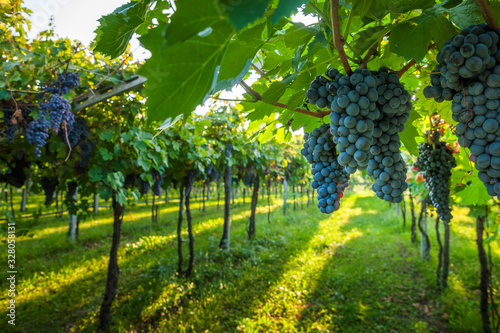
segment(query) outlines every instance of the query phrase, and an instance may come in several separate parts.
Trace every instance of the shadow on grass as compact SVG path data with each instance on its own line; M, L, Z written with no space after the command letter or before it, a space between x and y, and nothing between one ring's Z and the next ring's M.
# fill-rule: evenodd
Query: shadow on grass
M39 327L39 332L54 332L68 329L77 325L81 327L88 327L87 323L93 323L101 301L105 278L105 271L109 249L109 242L94 244L98 250L89 255L88 249L75 248L57 256L44 260L41 266L53 264L61 256L74 256L75 268L74 274L84 274L89 268L84 266L90 262L102 265L102 269L87 275L83 278L76 279L62 287L46 281L61 273L71 275L72 272L64 271L65 264L49 272L45 272L47 277L40 278L23 292L34 291L39 283L45 283L45 292L41 295L19 304L18 309L19 325L15 328L22 332L31 327ZM154 240L155 235L150 235L151 224L139 229L133 225L124 223L122 245L119 253L120 257L121 279L117 304L131 302L132 313L138 314L137 309L144 299L140 296L134 298L131 294L141 295L143 286L151 287L151 279L160 276L162 281L166 279L176 280L175 276L176 256L175 235L173 231L173 225L156 230L164 234L167 229L172 229L168 241L158 235L157 245ZM198 219L202 213L197 211L194 215L197 255L196 262L201 261L202 252L207 251L206 245L207 241L201 241L220 234L222 221L213 221L212 226L200 228L206 221ZM242 213L240 209L234 209L235 215L244 215L239 220L233 221L237 225L241 225L244 230L250 212ZM27 270L21 279L25 280L31 278L36 274L31 268L31 275ZM137 247L123 248L126 243L139 246ZM202 251L198 249L198 243L206 246ZM134 290L129 294L120 291L122 290ZM172 258L163 262L157 258ZM90 260L82 266L81 260ZM155 288L148 288L148 293ZM208 213L202 214L206 219ZM66 265L72 265L70 260Z

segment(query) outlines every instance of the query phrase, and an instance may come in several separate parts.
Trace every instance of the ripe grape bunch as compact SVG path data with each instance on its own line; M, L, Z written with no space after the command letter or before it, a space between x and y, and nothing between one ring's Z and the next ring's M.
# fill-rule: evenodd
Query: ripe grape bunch
M30 144L35 146L35 153L36 157L41 157L41 149L46 143L49 137L49 133L48 133L50 125L49 121L45 120L45 114L41 112L39 119L31 121L27 126L25 130L25 134L27 139Z
M309 134L306 133L303 148L301 152L312 165L313 180L310 186L317 190L318 206L321 212L330 214L339 209L344 190L348 187L349 173L345 172L343 167L337 161L337 153L334 145L332 141L332 136L329 132L329 126L324 124L314 130Z
M66 122L67 130L69 134L74 121L74 116L70 109L70 105L68 101L57 94L53 94L50 98L48 102L44 103L40 103L40 110L48 112L50 120L52 130L58 135L62 122L64 121Z
M472 25L462 30L459 35L454 36L444 44L442 50L437 57L438 65L431 75L431 86L424 88L424 95L428 98L433 98L438 102L445 100L452 100L452 118L459 123L455 129L455 133L461 146L470 149L471 154L470 159L475 162L475 167L479 171L478 177L485 184L489 195L500 197L500 49L500 30L494 31L483 23L476 25Z
M447 147L445 142L439 141L440 135L439 131L428 133L428 142L421 143L419 146L419 156L415 164L416 169L421 172L424 179L428 186L430 193L430 197L432 204L436 209L437 214L442 221L448 222L452 219L451 210L449 203L449 179L451 175L451 169L457 165L453 156L453 151Z
M54 197L54 193L59 183L59 180L55 177L41 177L40 182L45 194L45 204L46 206L50 205Z
M374 131L372 145L370 149L370 157L367 172L376 182L372 185L372 190L376 193L378 197L387 201L397 203L401 202L403 199L402 195L409 185L405 182L407 169L406 165L400 153L401 144L399 134L404 129L404 125L409 117L409 112L412 106L410 94L405 90L403 85L399 81L398 75L394 72L390 72L383 66L376 74L378 82L377 91L379 95L377 102L377 108L380 112L379 116L374 122Z
M152 170L152 174L154 182L153 185L153 194L159 196L161 193L161 187L163 184L164 183L163 174L160 174L157 170L153 169Z
M352 174L359 170L365 170L368 165L370 157L370 152L374 130L374 120L380 116L380 112L375 104L378 99L377 87L378 81L371 71L358 69L350 76L340 76L337 82L330 83L330 86L338 86L336 93L331 104L332 113L330 114L331 126L331 132L333 136L333 141L337 146L339 152L338 159L338 163L343 166L348 173Z
M400 82L396 72L390 72L386 67L382 67L377 71L371 71L364 69L356 69L351 76L344 76L337 70L333 68L329 69L325 76L317 76L306 93L309 102L321 108L325 104L324 100L331 101L331 132L334 142L339 153L337 161L350 174L366 169L368 174L377 182L371 187L381 199L397 203L403 200L402 193L407 189L406 176L406 166L401 156L400 151L401 144L399 135L409 117L409 113L412 107L411 96Z

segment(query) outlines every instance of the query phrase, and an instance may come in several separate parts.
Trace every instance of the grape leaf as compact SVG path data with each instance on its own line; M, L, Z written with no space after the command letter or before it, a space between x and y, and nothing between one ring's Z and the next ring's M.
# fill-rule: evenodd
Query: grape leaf
M466 186L463 190L454 192L455 202L466 205L483 205L487 203L487 201L491 199L491 196L488 195L485 185L477 178L472 180L472 184L470 186Z
M144 23L146 15L148 11L151 0L145 0L141 1L132 1L124 5L117 8L113 13L103 16L98 21L101 23L95 31L96 35L94 40L96 43L95 50L111 57L115 58L124 53L132 36L139 27Z
M276 24L279 20L280 18L285 17L289 17L292 13L297 11L297 8L301 6L307 2L306 0L281 0L278 5L271 18L271 22L272 24Z
M399 134L401 141L409 152L414 156L418 156L418 145L415 138L419 136L418 132L413 124L414 121L420 118L420 116L413 108L410 112L410 117L405 126L404 130Z
M171 17L171 21L165 33L165 37L167 40L170 47L178 42L182 42L194 36L224 19L219 10L216 1L212 0L199 0L195 1L176 1L177 8L175 12Z
M311 39L316 33L316 30L311 28L307 28L304 24L300 23L293 23L293 25L287 29L283 38L286 46L290 49L295 50L300 46L308 43Z
M266 23L264 22L240 33L230 41L222 59L218 75L218 81L214 92L229 88L240 82L248 71L256 54L264 42L262 36Z
M433 6L435 4L435 0L379 0L372 2L372 6L369 11L377 20L381 19L389 13L399 14L408 12L415 9L426 9Z
M163 121L169 117L173 118L180 114L189 115L196 107L202 103L205 95L210 91L216 67L220 64L222 57L233 32L228 22L222 20L212 27L212 32L204 37L196 35L184 42L165 47L154 43L164 27L160 25L154 29L159 31L149 33L141 38L141 41L153 54L140 69L139 73L147 78L144 90L148 98L146 104L148 108L148 118L149 122L157 120Z
M389 47L390 51L404 57L407 61L413 58L418 62L422 60L428 52L428 44L433 39L439 50L442 44L455 34L456 30L451 22L446 19L443 15L435 11L423 12L420 16L393 26L391 34L389 38Z
M351 45L355 55L360 56L366 52L369 48L385 35L391 28L391 26L377 26L375 27L371 27L361 31L354 35L354 40Z
M367 13L371 6L373 2L372 0L352 0L352 13L357 16L362 17Z
M446 10L449 15L452 22L456 23L459 28L463 29L472 24L476 24L481 22L482 17L480 12L474 0L467 0L450 9Z
M224 9L222 11L226 13L232 25L237 32L241 30L251 23L264 16L269 2L269 0L238 1L224 0L220 2L220 6Z

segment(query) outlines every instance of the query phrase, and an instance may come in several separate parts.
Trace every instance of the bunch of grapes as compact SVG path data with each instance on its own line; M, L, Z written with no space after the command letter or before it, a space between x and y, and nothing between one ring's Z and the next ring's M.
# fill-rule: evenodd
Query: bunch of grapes
M139 193L140 191L141 196L145 195L149 190L150 188L150 186L149 182L141 179Z
M35 153L36 157L41 157L41 149L46 143L49 137L49 130L50 124L45 118L45 114L41 112L39 119L31 121L27 126L25 130L26 137L29 143L35 146Z
M331 126L331 132L333 136L333 141L337 146L339 152L338 159L339 164L346 167L345 170L351 174L355 173L358 170L363 170L367 168L369 161L369 152L372 142L374 127L374 120L380 116L380 112L377 107L376 102L379 98L377 91L378 82L377 78L371 71L356 69L351 76L341 76L338 81L339 86L333 99L331 106L333 112L330 114Z
M311 183L311 187L317 190L318 206L321 212L330 214L339 209L344 190L348 187L349 174L344 169L337 161L337 153L334 145L332 141L332 136L329 132L329 125L323 125L315 129L309 134L305 134L305 142L301 154L305 156L312 165L313 182Z
M77 117L71 129L67 135L68 139L67 141L65 133L59 134L63 137L63 141L72 148L78 144L81 139L85 139L89 137L90 132L88 127L86 118L81 117Z
M401 144L399 134L404 129L404 125L409 117L409 112L412 106L410 94L405 90L403 85L399 81L398 75L394 72L389 72L387 68L381 67L377 74L378 84L377 91L379 95L377 102L377 107L380 111L380 115L374 122L374 132L372 145L370 149L370 157L367 172L376 182L372 186L372 190L376 193L378 197L387 201L397 203L401 202L403 199L402 195L409 185L405 182L407 169L406 165L400 153L400 148Z
M14 138L15 133L17 129L17 123L14 118L13 120L14 115L14 111L10 108L2 108L2 109L4 116L4 122L7 126L5 132L6 137L9 139L9 142L12 142Z
M455 133L461 146L470 149L471 154L470 158L475 164L479 178L486 186L489 196L500 196L500 49L500 30L492 31L483 23L470 26L446 42L437 59L439 63L437 69L431 76L431 86L424 88L424 95L428 98L433 98L438 102L445 100L452 100L452 118L459 123L455 129Z
M68 197L69 201L72 201L73 196L76 194L77 189L78 185L76 181L71 181L67 183L67 199Z
M455 167L456 163L451 149L447 147L445 142L439 141L440 134L438 130L428 134L428 142L421 143L419 146L419 156L415 164L416 169L421 173L429 188L431 201L439 217L443 221L448 222L452 219L451 210L449 203L449 179L451 175L451 169Z
M254 179L254 174L250 172L244 175L242 179L245 186L250 187L253 185Z
M158 170L152 169L152 174L154 182L153 185L153 194L159 196L161 193L161 186L162 186L164 181L163 178L163 174L161 174L157 171Z
M125 175L124 186L127 189L132 188L132 189L136 187L138 177L140 177L137 174L133 173Z
M40 110L44 111L49 113L51 127L56 134L58 134L63 121L66 121L66 125L69 133L74 121L74 116L70 109L70 105L68 101L57 94L53 94L47 103L40 103Z
M85 139L79 143L79 146L81 151L80 160L77 165L78 168L86 168L90 160L92 153L93 149L95 148L95 144L90 140L89 139Z
M44 190L45 196L45 204L46 206L50 205L54 197L54 193L57 186L58 186L59 182L58 178L54 177L41 177L40 181L42 189Z
M56 81L55 81L44 89L46 92L60 95L64 95L75 88L79 86L80 82L79 73L64 72L66 73L60 73Z

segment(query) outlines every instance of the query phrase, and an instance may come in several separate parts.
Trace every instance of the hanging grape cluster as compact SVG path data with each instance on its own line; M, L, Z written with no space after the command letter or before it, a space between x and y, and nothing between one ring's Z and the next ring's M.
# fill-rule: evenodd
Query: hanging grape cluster
M59 182L58 178L54 177L41 177L40 182L42 188L45 194L45 204L46 206L50 205L54 197L54 195L57 185L58 187Z
M31 145L35 146L35 153L36 157L41 157L41 149L46 143L49 137L49 133L50 123L46 119L44 113L41 113L39 119L31 121L27 126L25 130L26 137L28 141Z
M347 173L352 174L359 170L365 170L376 181L372 187L377 196L387 201L397 203L403 200L402 194L407 189L406 176L407 168L400 152L401 143L399 133L403 130L412 107L411 96L400 82L397 73L391 72L383 66L377 71L372 71L365 69L356 69L351 76L343 76L338 70L331 68L323 75L317 76L310 86L306 94L308 101L320 108L331 105L330 122L330 132L332 136L332 142L336 145L333 151L338 152L337 162ZM311 163L311 156L305 155Z
M65 72L60 74L55 81L45 87L43 92L36 97L45 99L39 103L38 115L33 120L29 115L31 111L25 107L18 110L14 110L10 107L3 107L4 121L7 124L5 134L9 141L12 141L18 128L24 128L27 141L35 147L35 156L41 157L41 149L47 142L50 136L49 128L56 134L61 133L61 129L65 129L62 134L65 142L68 144L66 137L71 136L71 132L75 121L75 116L71 111L70 102L61 96L78 87L80 79L78 73ZM79 139L78 133L75 132L72 136L69 143L73 148L74 141Z
M318 128L314 129L310 134L305 134L305 142L301 152L312 165L313 180L311 186L317 190L318 206L321 212L330 214L339 209L344 190L348 187L349 174L344 169L337 161L337 153L332 140L332 136L329 132L330 130L328 125L323 124Z
M428 142L421 143L419 146L419 156L415 164L415 168L421 173L428 187L431 201L439 217L443 221L448 222L452 219L451 210L449 203L449 179L451 175L451 170L456 164L452 149L446 146L445 142L439 141L440 135L439 131L434 131L427 134L428 138Z
M485 184L489 195L500 197L500 49L500 30L492 31L486 24L482 24L472 25L462 30L459 35L454 36L444 44L442 50L437 57L438 65L431 75L431 86L426 87L423 92L426 98L433 98L438 102L445 100L452 101L452 118L459 123L454 130L461 147L470 148L471 158L475 163L479 179Z
M161 186L163 185L164 181L164 179L163 174L159 173L156 169L152 169L152 174L154 182L153 184L152 191L153 189L153 194L159 196L161 193Z

